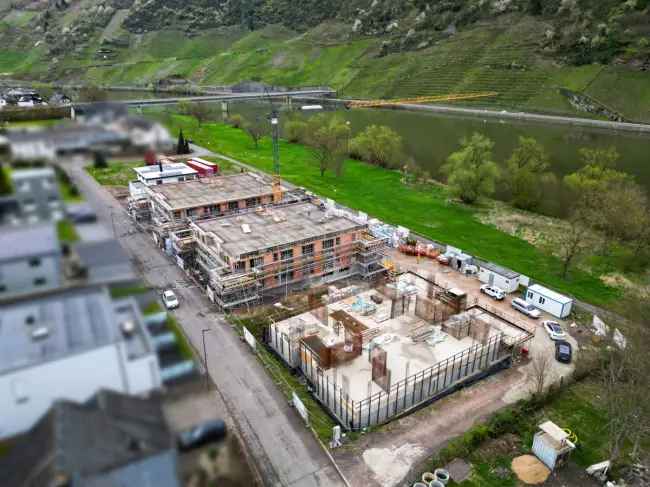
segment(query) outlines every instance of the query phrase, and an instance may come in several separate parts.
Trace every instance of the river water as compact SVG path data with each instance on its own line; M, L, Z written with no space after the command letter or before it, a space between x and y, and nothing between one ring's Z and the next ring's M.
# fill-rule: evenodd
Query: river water
M448 115L435 113L402 111L386 109L338 109L335 113L350 122L353 134L363 130L371 124L387 125L397 132L403 139L406 154L422 167L426 169L436 178L441 178L440 169L450 154L459 148L461 138L476 132L486 135L494 142L494 160L503 165L516 147L520 136L533 137L543 145L551 157L551 171L559 178L580 168L579 148L603 148L615 146L621 156L617 168L632 175L650 194L650 136L625 131L616 131L560 124L554 124L459 115ZM546 188L542 211L551 214L562 214L567 202L567 196L561 185L556 183ZM247 118L263 116L270 110L269 103L238 102L229 104L231 113L238 113ZM298 105L294 104L294 110L290 111L287 106L282 107L281 119L285 121L290 117L311 117L314 112L305 113L297 110ZM496 197L505 197L505 191L498 187Z

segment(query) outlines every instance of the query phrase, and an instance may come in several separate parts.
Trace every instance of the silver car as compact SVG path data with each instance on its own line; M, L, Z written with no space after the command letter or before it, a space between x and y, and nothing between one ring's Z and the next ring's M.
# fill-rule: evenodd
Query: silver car
M524 300L520 298L514 298L511 303L511 307L523 314L535 319L539 318L541 315L540 311L531 304Z

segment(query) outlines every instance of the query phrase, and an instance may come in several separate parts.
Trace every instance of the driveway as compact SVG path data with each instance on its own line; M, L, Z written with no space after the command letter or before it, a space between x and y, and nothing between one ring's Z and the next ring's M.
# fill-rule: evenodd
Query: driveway
M155 288L175 288L181 304L175 313L198 357L202 356L204 335L207 353L207 371L216 388L212 395L213 400L222 404L227 416L243 439L247 452L252 458L264 485L281 486L340 486L344 484L326 453L290 407L284 395L280 393L259 362L210 302L202 291L189 282L182 270L172 263L158 250L150 236L139 231L116 199L83 170L84 160L76 159L62 165L97 212L99 220L107 229L115 228L115 237L119 240L145 282Z

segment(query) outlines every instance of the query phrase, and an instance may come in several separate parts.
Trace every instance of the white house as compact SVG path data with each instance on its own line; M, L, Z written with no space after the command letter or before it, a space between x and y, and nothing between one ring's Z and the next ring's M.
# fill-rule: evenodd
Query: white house
M138 180L129 183L130 196L135 199L144 198L147 194L145 188L149 186L153 186L162 184L182 182L198 179L199 173L194 169L183 163L163 163L159 160L158 164L145 166L134 168Z
M537 284L535 284L528 287L525 296L526 301L532 304L536 307L558 318L565 318L570 314L572 307L573 299Z
M520 283L520 274L511 270L492 263L487 262L479 265L478 277L480 281L491 286L495 286L501 289L507 293L512 293L517 291Z
M161 387L161 376L157 355L135 300L131 298L113 301L105 287L90 287L83 289L56 291L40 297L21 300L0 308L0 412L0 439L26 431L49 409L55 400L62 399L84 402L102 388L128 394L142 394Z

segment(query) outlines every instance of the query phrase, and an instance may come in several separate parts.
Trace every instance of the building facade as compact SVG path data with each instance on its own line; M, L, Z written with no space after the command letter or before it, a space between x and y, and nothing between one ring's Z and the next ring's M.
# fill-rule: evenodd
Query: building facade
M36 298L31 297L0 307L0 348L0 438L9 437L29 429L51 406L56 399L63 399L84 402L102 388L129 394L143 394L161 387L161 376L156 352L135 300L131 298L113 301L105 287L90 288L53 292Z
M0 212L0 224L20 225L51 221L58 221L64 218L65 212L54 170L50 167L15 170L10 173L13 190L11 194L2 198L1 204L6 210Z
M195 264L207 283L206 289L211 300L223 308L230 308L258 300L264 295L280 288L293 287L309 281L313 284L327 282L355 275L369 278L384 271L381 261L383 256L384 240L373 238L367 231L367 225L358 222L346 215L331 213L309 201L278 207L267 207L225 217L191 223L192 240L195 244Z
M36 292L42 292L60 286L62 277L62 254L56 230L53 223L22 227L3 227L0 233L0 301L9 297Z

